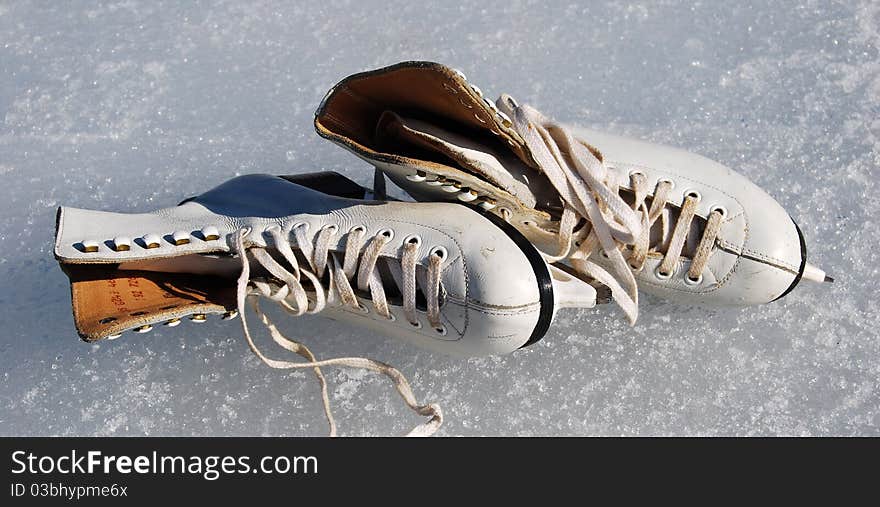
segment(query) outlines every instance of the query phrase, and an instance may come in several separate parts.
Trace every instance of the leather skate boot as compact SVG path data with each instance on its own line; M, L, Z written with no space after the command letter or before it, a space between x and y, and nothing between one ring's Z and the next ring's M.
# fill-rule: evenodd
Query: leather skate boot
M538 251L515 229L495 216L457 204L365 201L366 190L334 172L290 177L255 175L237 177L176 207L140 214L124 214L63 207L58 211L55 256L70 279L74 319L80 335L87 341L117 337L125 331L146 332L156 325L178 326L185 319L198 323L215 314L230 319L239 315L249 346L260 359L273 368L313 368L320 382L332 435L335 430L321 367L332 365L366 368L389 376L408 405L431 420L413 431L417 434L431 434L443 420L438 406L418 404L402 374L389 366L364 358L317 360L305 345L283 336L258 305L261 298L276 302L294 316L317 313L371 329L433 350L461 356L507 353L540 340L559 307L592 307L596 292L581 280L545 263ZM278 345L305 358L305 363L268 358L254 343L244 310L248 303ZM329 196L314 189L333 189L338 196Z
M784 296L802 280L831 281L821 270L807 263L804 239L797 225L774 199L744 177L709 159L681 150L555 123L527 105L521 106L504 94L496 103L488 100L456 70L431 62L407 62L351 76L332 87L316 112L315 125L318 133L368 161L418 201L458 201L470 203L498 215L517 228L546 254L548 261L565 261L587 278L605 285L633 322L637 313L637 285L647 292L674 299L716 305L744 305L766 303ZM377 192L385 179L377 178Z

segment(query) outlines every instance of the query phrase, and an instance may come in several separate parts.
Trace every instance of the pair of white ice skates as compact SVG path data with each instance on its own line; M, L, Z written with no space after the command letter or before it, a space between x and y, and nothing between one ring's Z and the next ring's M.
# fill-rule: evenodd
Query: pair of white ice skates
M433 350L463 356L507 353L541 340L559 308L588 308L605 301L615 301L632 323L637 319L638 289L672 299L710 305L764 304L784 296L802 280L829 280L822 271L807 263L804 239L795 223L776 201L742 176L711 160L680 150L558 124L505 95L493 104L458 71L435 63L409 62L348 77L330 91L315 114L317 133L349 149L378 169L373 191L332 172L285 177L254 175L235 178L174 208L143 214L98 212L65 207L59 210L55 254L71 280L75 325L85 340L117 337L125 331L146 332L159 322L173 327L186 318L198 323L215 313L230 318L240 315L249 346L265 363L277 368L313 368L321 384L325 409L335 434L321 366L338 365L366 368L388 374L411 409L431 418L413 434L431 434L443 421L438 406L418 404L401 373L387 365L359 357L318 361L305 346L284 336L258 307L260 298L272 300L294 315L317 313L361 325ZM245 313L248 302L278 345L305 358L301 363L270 359L254 345ZM385 175L419 202L387 201L383 195Z

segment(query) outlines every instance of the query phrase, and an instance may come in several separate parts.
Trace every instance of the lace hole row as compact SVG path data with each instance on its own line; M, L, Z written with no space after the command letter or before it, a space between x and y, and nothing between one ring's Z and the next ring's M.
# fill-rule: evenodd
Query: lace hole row
M695 190L691 189L692 190L687 190L684 194L686 198L691 197L689 198L695 199L698 203L702 198L701 193Z
M445 325L442 324L438 327L433 327L434 332L442 336L445 336L449 333ZM415 322L408 321L411 327L415 329L422 329L423 327L422 322L418 320Z
M702 274L698 275L696 278L692 278L689 274L685 274L684 279L686 284L691 285L698 285L702 282L703 278Z
M448 334L448 328L442 324L438 327L431 328L439 335L444 336ZM415 329L419 329L423 328L422 322L419 319L414 322L407 320L408 324ZM364 304L360 304L357 308L362 314L366 315L370 313L369 308ZM395 314L389 311L389 315L384 318L391 322L396 322L397 318Z
M448 252L445 247L439 246L435 246L430 250L429 255L437 255L441 260L445 260L448 256ZM422 242L421 236L413 234L408 236L404 240L404 244L411 244L416 246L420 246ZM394 231L391 229L385 228L378 233L389 240L393 239L394 235ZM352 228L351 231L365 231L366 229L363 225L359 225ZM334 224L326 227L335 230L337 228Z
M655 277L661 280L667 280L671 278L673 274L673 272L671 272L665 273L660 270L660 265L658 265L654 270Z
M138 244L145 249L153 249L161 247L162 238L158 234L148 233L134 240L127 236L118 236L110 240L105 242L114 252L126 252L131 250L133 244ZM218 229L213 226L206 226L200 230L192 233L184 231L175 231L169 234L165 235L165 239L173 246L181 246L191 243L192 238L195 237L206 242L215 241L220 239L220 234ZM74 247L85 253L97 253L99 250L99 241L95 240L84 240L79 243L74 245Z
M703 279L703 275L699 274L696 278L692 278L688 272L685 272L684 277L683 277L686 284L691 285L698 285L702 283ZM661 272L659 264L654 270L654 273L657 278L661 280L667 280L671 279L674 274L675 270L668 273Z
M728 213L726 208L721 205L716 205L710 208L709 213L718 212L722 218L726 217ZM688 190L685 194L686 197L690 196L698 200L698 201L702 199L702 195L697 190ZM660 178L657 183L668 183L671 189L675 187L675 183L671 180L667 178ZM639 170L634 170L629 173L630 178L637 176L646 177L645 173Z
M444 192L455 195L458 200L469 203L473 202L485 210L490 210L496 207L497 203L494 199L488 196L481 196L474 190L469 187L465 187L461 182L452 179L448 179L444 176L440 175L434 175L418 169L415 173L406 175L407 180L417 183L422 183L431 186L439 186Z
M727 209L723 206L719 205L715 205L709 210L710 214L715 212L719 213L722 218L726 217L728 213Z
M208 321L208 315L204 313L196 313L189 316L189 320L195 323L203 323ZM130 329L133 332L141 334L146 333L152 330L154 326L151 324L145 324ZM161 323L168 327L175 327L182 323L182 318L178 317L175 317ZM238 315L238 310L230 310L221 315L221 320L230 320L235 319ZM118 320L116 317L107 317L99 320L100 324L109 324ZM147 314L147 312L141 311L131 313L130 316L139 316ZM106 337L109 339L114 339L119 337L122 333L113 335Z

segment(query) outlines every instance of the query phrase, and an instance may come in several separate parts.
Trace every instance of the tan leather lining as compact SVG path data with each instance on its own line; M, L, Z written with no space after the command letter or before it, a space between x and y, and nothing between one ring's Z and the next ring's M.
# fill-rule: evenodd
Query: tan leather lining
M400 153L386 152L375 144L375 129L382 114L386 111L411 114L417 117L430 117L437 122L456 125L458 129L472 130L478 135L494 130L496 135L509 140L511 149L528 164L530 159L521 148L520 142L504 131L491 111L460 77L447 67L437 64L409 62L397 66L352 76L338 84L330 93L317 112L315 121L316 127L321 134L336 139L357 150L373 156L382 154L386 158L407 160Z
M221 313L235 308L235 296L234 283L219 277L137 271L120 271L111 266L64 265L71 282L71 296L75 324L81 337L87 341L93 341L137 327L183 317L198 313Z

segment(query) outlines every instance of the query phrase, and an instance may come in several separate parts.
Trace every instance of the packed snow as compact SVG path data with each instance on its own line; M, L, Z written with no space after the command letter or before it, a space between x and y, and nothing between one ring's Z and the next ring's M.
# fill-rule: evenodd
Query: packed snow
M752 308L703 308L644 296L638 324L630 328L614 306L561 314L542 343L509 356L461 360L434 354L320 317L279 319L285 332L306 342L320 357L363 355L395 365L407 375L419 400L440 403L447 418L440 435L880 435L880 312L876 305L880 232L877 165L880 161L880 4L873 0L772 2L616 1L568 2L508 0L420 5L409 0L208 2L202 1L0 2L0 247L0 435L325 435L318 384L308 372L279 372L265 367L249 352L237 321L182 325L88 345L77 338L71 315L68 282L52 256L55 210L59 205L138 213L174 204L238 174L338 171L366 185L372 178L369 166L313 133L312 113L329 87L348 74L411 59L439 61L461 69L490 96L506 92L560 120L682 147L721 160L773 194L802 226L812 261L836 277L835 284L802 285L780 302ZM397 435L419 423L383 377L354 370L327 370L335 412L342 435Z

